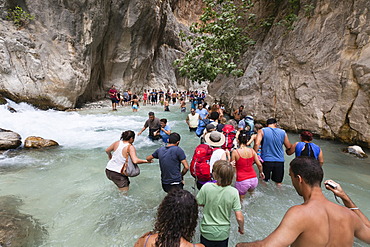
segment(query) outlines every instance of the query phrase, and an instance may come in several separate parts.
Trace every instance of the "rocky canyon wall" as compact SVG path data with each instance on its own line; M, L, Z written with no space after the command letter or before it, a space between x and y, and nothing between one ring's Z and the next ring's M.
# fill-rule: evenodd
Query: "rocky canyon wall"
M201 15L201 0L89 0L0 0L0 94L13 100L28 102L42 108L66 109L75 107L84 102L104 97L109 87L113 84L122 89L130 88L134 91L151 88L185 89L193 86L187 79L179 77L172 65L173 60L181 56L184 46L178 38L180 30L187 31L188 26ZM236 79L220 77L208 87L210 95L226 104L229 110L242 104L258 120L264 120L269 117L276 117L284 128L291 130L308 129L325 138L333 138L352 143L361 143L370 147L370 20L368 0L301 0L297 19L289 29L277 24L286 9L285 1L258 0L254 9L259 16L275 16L274 25L255 34L257 45L243 56L244 76ZM18 5L36 17L27 27L18 29L6 18L7 10ZM314 7L309 13L303 8L307 5Z
M238 79L230 78L219 78L209 89L210 94L217 99L228 104L229 109L236 108L242 104L246 107L247 111L257 119L264 121L270 117L276 117L284 128L296 131L306 129L311 130L322 137L336 139L350 143L358 143L370 147L370 10L369 1L365 0L342 1L338 0L319 0L314 2L314 8L309 15L301 8L305 4L312 4L314 1L301 1L301 7L298 13L298 19L293 23L292 30L280 25L273 25L266 33L262 33L257 36L257 43L253 51L249 51L244 57L245 69L244 76ZM263 10L268 6L268 2L259 1L260 5L255 7ZM279 16L276 16L276 23Z
M198 1L179 0L173 1L151 0L132 0L128 1L114 0L49 0L45 1L35 0L0 0L0 93L5 97L18 101L23 101L31 103L41 108L54 108L61 109L72 108L86 101L103 98L112 84L121 89L129 89L140 92L145 88L184 89L192 86L187 79L179 77L171 64L181 53L180 41L178 35L179 31L188 29L186 25L195 20L195 16L201 9ZM6 18L7 10L19 6L36 18L23 28L17 28Z

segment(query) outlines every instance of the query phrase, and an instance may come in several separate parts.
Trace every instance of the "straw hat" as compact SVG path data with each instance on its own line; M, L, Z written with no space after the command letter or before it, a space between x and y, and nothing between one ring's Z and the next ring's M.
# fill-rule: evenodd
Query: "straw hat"
M220 132L216 131L211 131L213 132L207 133L204 137L204 138L207 144L214 147L220 147L225 143L225 139L226 139L224 135Z

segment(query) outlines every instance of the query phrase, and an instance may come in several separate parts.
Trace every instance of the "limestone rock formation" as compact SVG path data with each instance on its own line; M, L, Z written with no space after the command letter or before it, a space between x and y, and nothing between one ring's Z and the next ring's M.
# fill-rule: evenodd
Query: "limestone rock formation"
M102 99L112 84L115 84L118 88L141 92L144 88L188 88L190 85L188 80L179 77L172 65L174 59L179 57L181 48L178 35L179 31L188 28L184 25L187 15L192 15L189 19L195 19L193 9L199 12L201 8L197 5L201 0L192 1L184 0L175 1L147 0L132 0L128 1L112 0L93 0L89 1L77 0L67 0L58 2L35 0L0 0L1 17L0 22L0 94L18 102L23 101L28 102L42 109L52 108L63 109L72 108L89 100ZM8 9L14 8L17 4L36 18L26 27L18 29L5 17ZM184 11L176 7L179 5L189 8ZM174 12L181 17L181 23L176 19Z
M21 136L17 133L9 130L1 129L0 127L0 150L3 150L14 149L18 147L22 144L21 140Z
M4 247L19 246L29 247L34 246L38 246L42 245L44 236L47 234L47 231L41 226L39 222L29 215L21 213L17 208L22 204L21 200L15 197L11 196L2 196L0 199L0 246Z
M25 138L24 147L27 148L39 148L55 146L59 146L59 145L56 141L48 139L45 139L41 137L32 136Z
M233 78L219 78L217 82L209 87L209 93L217 99L227 103L229 110L243 104L256 120L263 121L270 117L276 117L285 129L296 131L306 129L310 130L324 138L338 139L350 143L358 143L370 147L370 14L368 1L364 0L346 1L324 0L317 1L311 15L307 15L303 9L299 11L297 20L293 23L292 30L280 25L273 25L266 34L260 33L254 51L250 51L244 56L245 72L243 77L237 79ZM260 8L264 8L266 1L262 1Z
M42 108L68 109L87 101L103 98L111 85L115 84L118 88L136 91L152 88L186 89L195 86L186 79L179 77L172 65L173 60L181 56L186 45L177 37L180 31L188 32L189 25L198 19L202 9L201 0L190 1L186 0L93 0L89 1L77 0L51 1L31 0L0 0L0 94L18 102L23 100ZM287 8L288 0L278 1L263 0L255 2L255 13L273 19L273 25L254 33L257 44L243 56L244 77L238 79L220 77L207 88L212 97L223 102L229 110L242 104L259 121L275 116L284 128L296 131L307 128L322 137L370 146L370 15L368 0L341 1L337 0L299 1L298 18L292 24L291 29L278 24ZM6 10L18 5L36 17L28 26L18 29L6 18ZM304 6L314 7L307 10Z

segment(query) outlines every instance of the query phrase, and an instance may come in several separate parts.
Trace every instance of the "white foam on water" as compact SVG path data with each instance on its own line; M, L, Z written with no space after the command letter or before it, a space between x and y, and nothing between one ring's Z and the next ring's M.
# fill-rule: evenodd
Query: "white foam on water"
M10 113L6 106L0 106L0 128L8 129L19 133L23 140L29 136L39 136L56 141L62 146L54 149L34 150L21 149L8 151L0 155L0 196L13 195L25 202L20 209L41 222L49 232L43 246L83 246L133 246L139 236L152 229L156 211L160 202L165 195L161 187L158 160L151 164L140 164L141 172L140 176L131 179L130 190L127 197L120 194L113 183L106 178L104 172L108 158L103 150L120 137L122 131L130 129L137 133L143 127L148 111L155 111L157 118L167 118L171 129L181 134L180 148L184 148L189 164L195 147L199 144L199 138L189 131L184 121L187 114L182 114L173 106L170 112L163 112L162 106L147 106L140 108L138 113L133 113L129 107L119 107L117 112L112 112L108 103L105 108L70 112L63 112L51 110L43 111L24 103L17 104L8 100L8 104L18 112ZM237 223L233 215L232 220L229 245L234 246L239 241L252 241L263 238L275 229L288 208L303 202L292 186L288 174L290 158L286 156L284 184L279 190L273 182L258 186L252 196L247 195L244 201L243 211L245 218L245 235L240 235L236 230ZM343 145L321 140L314 141L323 148L325 159L325 179L333 179L341 183L347 192L368 217L370 208L368 203L370 160L359 160L340 152ZM147 138L148 129L141 136L137 136L134 144L137 149L139 158L144 158L154 152L161 144L152 142ZM185 175L185 189L192 191L194 180L189 173ZM331 192L323 191L330 200L335 201ZM298 140L298 135L288 134L291 141ZM199 242L199 227L198 225L194 242ZM356 242L353 246L365 246Z
M48 139L56 140L61 146L69 148L77 147L84 149L88 149L100 147L106 147L111 144L114 140L118 140L123 130L133 130L137 132L141 129L146 118L138 115L133 116L129 115L122 115L126 112L114 114L110 112L103 114L81 114L78 112L67 112L51 110L43 111L35 108L25 103L17 104L8 100L8 105L15 109L17 113L11 113L6 106L0 107L0 127L4 129L8 129L16 132L22 136L22 141L29 136L39 136ZM154 145L144 135L136 138L136 141L139 147Z

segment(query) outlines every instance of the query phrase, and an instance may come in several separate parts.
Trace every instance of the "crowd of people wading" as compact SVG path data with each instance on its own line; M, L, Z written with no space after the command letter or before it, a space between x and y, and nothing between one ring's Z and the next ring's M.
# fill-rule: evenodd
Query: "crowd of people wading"
M106 150L109 160L106 169L106 176L123 192L129 191L130 178L139 175L139 164L152 162L158 158L161 175L162 189L168 193L159 206L153 230L146 233L136 241L135 247L166 246L228 247L229 233L236 230L243 235L245 231L244 216L242 212L249 209L242 208L243 202L247 196L252 196L257 187L272 182L276 184L277 191L282 185L284 176L284 153L297 156L289 163L289 176L294 187L305 203L290 208L281 221L280 225L265 239L250 243L238 243L237 247L252 246L338 246L353 246L354 237L370 244L370 221L347 195L339 184L332 180L325 180L324 186L342 200L343 205L339 205L326 199L322 192L321 185L324 175L322 167L324 165L323 150L312 142L313 134L309 131L301 131L300 141L293 144L289 141L288 135L280 126L276 118L267 118L265 125L255 122L253 117L245 110L243 105L233 111L229 120L224 113L224 105L218 103L208 104L205 100L206 93L195 91L146 90L140 95L127 90L121 94L113 85L109 91L112 104L112 110L116 111L118 106L131 106L134 112L142 106L160 104L165 111L189 112L184 120L192 132L199 137L199 143L195 148L193 156L188 159L180 146L181 136L177 133L172 131L168 124L169 119L158 119L152 111L148 113L148 118L137 135L142 135L147 128L149 140L163 142L162 146L143 159L138 158L134 144L136 134L131 130L124 131L119 140L111 144ZM183 177L189 170L197 189L196 196L184 189ZM203 207L203 214L200 223L200 239L198 244L192 243L198 217L198 207ZM235 215L237 226L233 226L230 221L232 211Z

